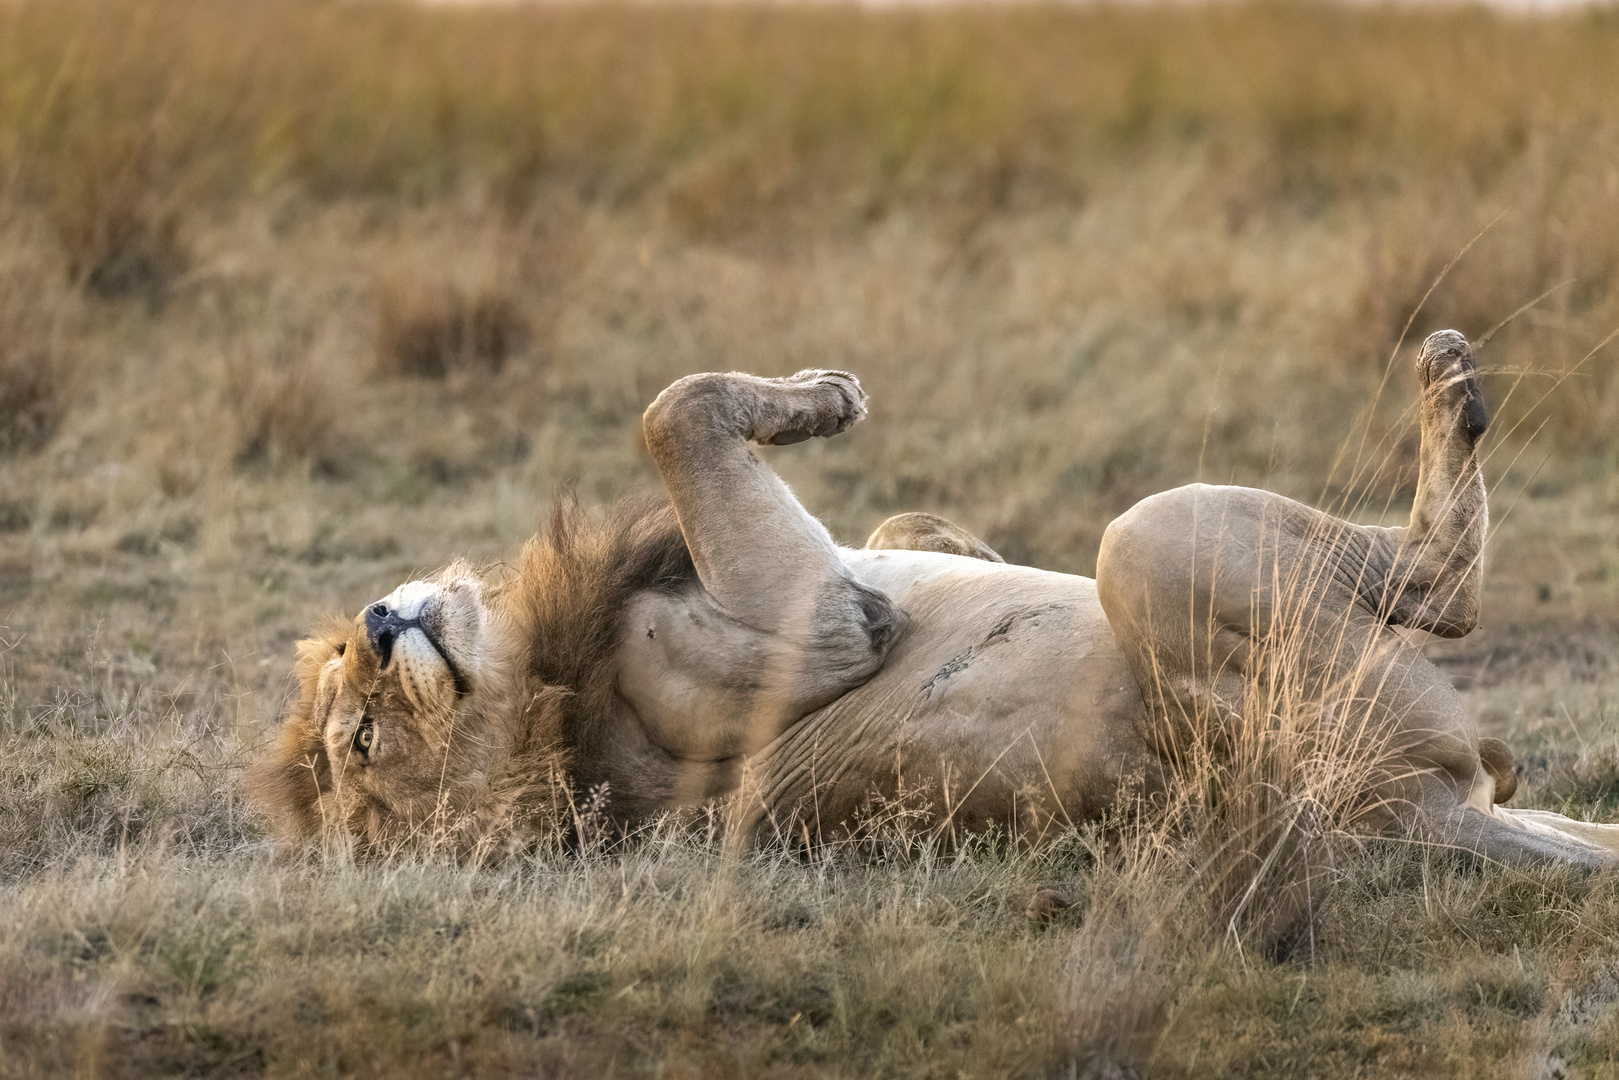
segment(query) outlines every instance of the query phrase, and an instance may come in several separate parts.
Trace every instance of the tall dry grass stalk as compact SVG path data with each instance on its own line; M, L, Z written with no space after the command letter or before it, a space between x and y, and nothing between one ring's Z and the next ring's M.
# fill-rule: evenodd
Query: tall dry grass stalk
M1203 696L1189 715L1149 687L1148 697L1171 730L1164 740L1173 775L1164 803L1143 812L1150 828L1131 842L1155 849L1180 844L1190 865L1184 888L1200 893L1211 933L1241 949L1280 959L1314 957L1320 944L1321 920L1338 880L1338 862L1356 845L1387 827L1411 829L1410 816L1394 813L1379 792L1413 769L1398 753L1394 716L1380 701L1378 646L1369 641L1348 670L1326 678L1320 669L1320 636L1349 632L1349 626L1323 625L1313 576L1331 571L1318 565L1293 569L1289 580L1272 585L1281 600L1274 620L1248 656L1240 701L1224 702ZM1208 656L1204 671L1215 671L1225 658Z

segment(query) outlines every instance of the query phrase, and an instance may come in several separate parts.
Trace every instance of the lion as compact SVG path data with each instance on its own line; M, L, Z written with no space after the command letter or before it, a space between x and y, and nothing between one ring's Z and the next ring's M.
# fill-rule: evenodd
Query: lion
M586 806L623 826L729 799L747 808L727 825L736 836L822 838L857 821L866 807L926 787L936 822L1041 836L1165 792L1191 739L1240 731L1253 687L1279 675L1277 642L1295 663L1291 680L1329 730L1376 749L1363 784L1382 828L1505 862L1611 866L1619 855L1619 828L1501 806L1513 779L1504 745L1480 739L1455 690L1404 631L1465 635L1477 618L1487 506L1476 446L1488 423L1470 345L1447 330L1427 338L1417 363L1421 397L1421 474L1409 524L1399 529L1356 525L1273 493L1238 487L1187 486L1147 498L1107 526L1094 579L1010 564L970 533L931 515L903 515L882 525L863 548L840 547L753 449L839 435L866 416L866 396L854 374L818 369L774 379L739 373L692 374L667 387L645 411L643 433L668 497L625 502L594 518L565 502L502 578L457 562L325 626L297 649L298 699L248 788L286 838L333 832L384 845L430 834L473 845Z

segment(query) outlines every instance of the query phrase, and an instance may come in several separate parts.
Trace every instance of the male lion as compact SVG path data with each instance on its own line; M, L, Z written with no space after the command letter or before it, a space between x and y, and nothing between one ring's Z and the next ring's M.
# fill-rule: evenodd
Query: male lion
M1007 564L970 534L929 515L905 515L882 526L864 550L841 548L749 447L838 435L865 416L864 394L852 374L814 370L778 380L733 373L694 374L668 387L645 412L645 434L670 500L622 504L597 521L564 507L504 582L486 583L464 563L403 586L299 646L300 698L250 788L286 835L307 836L326 828L387 844L426 830L473 843L525 816L549 814L557 775L626 824L738 791L746 771L750 829L821 835L856 819L873 798L926 787L940 816L965 829L995 821L1021 833L1095 817L1129 798L1163 792L1190 740L1238 733L1252 689L1283 679L1313 708L1325 744L1368 749L1365 794L1386 827L1508 862L1562 861L1600 867L1619 857L1619 828L1494 805L1511 772L1498 744L1484 748L1449 683L1395 627L1459 636L1475 625L1487 509L1475 445L1487 424L1471 350L1459 333L1433 334L1420 352L1422 471L1408 527L1360 527L1262 490L1192 485L1145 499L1106 529L1095 580Z

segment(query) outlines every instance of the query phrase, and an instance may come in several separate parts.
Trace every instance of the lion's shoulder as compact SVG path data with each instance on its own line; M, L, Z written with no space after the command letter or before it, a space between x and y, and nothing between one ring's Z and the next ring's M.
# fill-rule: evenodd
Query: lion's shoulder
M560 501L545 527L526 544L508 580L491 597L505 616L501 624L516 637L514 655L521 657L521 674L538 686L562 691L559 739L575 758L593 753L595 740L613 708L621 625L632 597L649 590L675 592L698 581L696 571L672 505L664 498L640 497L622 499L601 511L586 512L571 498Z

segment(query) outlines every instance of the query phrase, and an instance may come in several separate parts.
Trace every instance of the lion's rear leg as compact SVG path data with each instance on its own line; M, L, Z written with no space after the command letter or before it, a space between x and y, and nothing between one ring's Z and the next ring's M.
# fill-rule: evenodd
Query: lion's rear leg
M1005 561L1000 555L977 537L949 520L925 512L910 512L887 518L868 538L864 547L869 550L917 550L959 555L999 563Z
M1097 580L1102 603L1150 703L1161 717L1230 723L1242 715L1256 679L1281 674L1297 694L1325 696L1379 644L1381 628L1391 623L1452 635L1466 633L1476 621L1487 507L1476 447L1487 423L1472 352L1462 334L1443 330L1425 340L1418 362L1422 443L1418 493L1408 527L1390 529L1358 526L1264 491L1194 485L1145 499L1108 526L1098 558ZM1258 659L1271 673L1253 670Z
M1104 609L1145 695L1153 725L1148 741L1183 769L1189 757L1211 746L1235 779L1258 776L1276 792L1271 809L1287 814L1308 804L1354 832L1386 831L1510 864L1561 862L1601 866L1619 849L1619 830L1593 829L1494 807L1479 779L1493 779L1461 700L1443 673L1356 599L1353 588L1318 565L1337 550L1318 543L1324 533L1317 513L1261 491L1192 487L1147 499L1110 526L1098 560L1098 586ZM1228 794L1246 799L1253 783Z
M1390 622L1450 637L1464 636L1476 625L1482 578L1482 550L1488 523L1487 499L1476 447L1488 423L1471 347L1461 334L1448 329L1427 337L1416 365L1422 387L1420 467L1417 490L1409 525L1385 531L1397 548L1385 580L1388 587L1377 606Z
M1196 485L1146 498L1107 527L1098 557L1097 582L1101 603L1148 706L1151 729L1143 733L1149 744L1182 766L1189 756L1237 738L1248 707L1254 640L1263 637L1271 603L1259 587L1267 575L1260 565L1276 561L1254 545L1269 523L1264 520L1267 506L1286 501L1264 492Z

